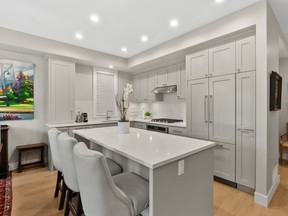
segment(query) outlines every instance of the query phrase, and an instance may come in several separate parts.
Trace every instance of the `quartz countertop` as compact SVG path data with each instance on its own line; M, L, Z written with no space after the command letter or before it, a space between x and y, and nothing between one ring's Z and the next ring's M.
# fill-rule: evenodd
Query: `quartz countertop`
M155 125L161 125L174 127L178 127L185 128L186 126L186 122L180 122L172 123L168 123L154 122L150 120L152 119L146 120L148 119L143 119L137 118L135 119L130 119L130 121L139 122L147 123Z
M183 137L155 132L133 128L130 128L130 134L119 134L118 127L109 127L107 128L98 128L74 130L73 133L87 139L104 147L139 163L151 169L154 169L174 161L181 159L212 147L215 145L214 142L206 141L185 137Z

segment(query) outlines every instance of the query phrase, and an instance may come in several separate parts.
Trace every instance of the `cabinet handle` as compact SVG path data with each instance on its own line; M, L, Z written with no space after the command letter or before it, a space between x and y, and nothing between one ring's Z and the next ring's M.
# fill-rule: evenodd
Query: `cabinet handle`
M250 133L254 132L254 129L244 128L239 128L236 130L244 132L252 132Z
M208 74L205 74L205 77L208 77Z
M240 70L238 67L237 72L241 72L241 68Z
M209 118L210 121L208 122L213 123L212 118L213 120L214 115L213 110L213 97L214 96L210 95L209 106L210 104Z
M207 120L207 101L208 97L209 96L205 95L204 102L204 119L205 123L209 122Z

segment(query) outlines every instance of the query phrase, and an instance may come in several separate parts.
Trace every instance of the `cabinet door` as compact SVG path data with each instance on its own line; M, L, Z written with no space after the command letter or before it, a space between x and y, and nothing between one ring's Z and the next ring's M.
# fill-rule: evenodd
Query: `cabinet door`
M231 43L227 44L210 49L209 50L209 76L216 76L228 74L235 73L235 41Z
M75 87L74 89L75 73L75 63L58 60L50 59L49 62L49 118L51 123L65 123L74 122L75 113L74 110L74 104L75 100L74 93Z
M186 68L187 80L197 79L207 77L208 75L208 50L204 50L206 51L203 51L191 54L186 56Z
M167 73L166 68L161 68L163 69L159 69L155 71L155 81L156 83L155 82L156 87L158 87L165 86L167 83Z
M235 182L235 145L220 143L216 143L216 145L214 149L214 175L221 178L234 182Z
M182 99L185 99L186 97L187 85L186 72L185 67L185 63L181 64L178 65L177 80L177 96Z
M148 86L147 73L144 73L139 75L140 83L140 93L139 91L140 97L140 101L147 101L148 97Z
M236 83L236 99L237 97L236 106L236 166L236 181L237 183L253 189L255 189L256 162L256 158L255 125L255 72L246 72L244 73L240 73L236 75L237 82Z
M138 75L134 75L132 79L132 83L133 93L131 95L131 101L136 102L140 102L140 76Z
M167 83L165 83L169 86L170 85L177 85L177 79L178 65L173 65L171 66L166 69L167 75Z
M254 36L240 40L236 42L236 66L237 72L243 72L250 71L254 71L256 67L255 65L256 61L255 47L255 36Z
M235 120L235 74L231 75L228 75L211 78L209 80L209 140L233 144L235 144L235 129L236 125Z
M169 127L169 134L171 134L179 136L187 136L187 128L173 127Z
M192 80L188 82L188 93L187 114L188 136L196 138L204 139L208 139L208 79L201 79L197 80Z

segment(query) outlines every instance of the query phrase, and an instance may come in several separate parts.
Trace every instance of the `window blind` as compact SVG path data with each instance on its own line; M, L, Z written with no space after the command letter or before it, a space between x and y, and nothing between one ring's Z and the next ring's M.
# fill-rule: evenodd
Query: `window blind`
M109 110L113 111L112 115L114 115L115 100L114 79L114 74L110 73L102 72L97 72L96 91L97 98L96 107L96 115L106 115L106 112Z

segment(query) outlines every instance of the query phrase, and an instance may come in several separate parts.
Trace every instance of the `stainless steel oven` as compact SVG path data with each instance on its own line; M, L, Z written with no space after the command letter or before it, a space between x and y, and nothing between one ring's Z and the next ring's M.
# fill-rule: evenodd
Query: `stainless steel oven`
M150 131L153 131L163 133L167 133L168 135L169 131L169 128L164 126L150 125L148 123L146 129Z

